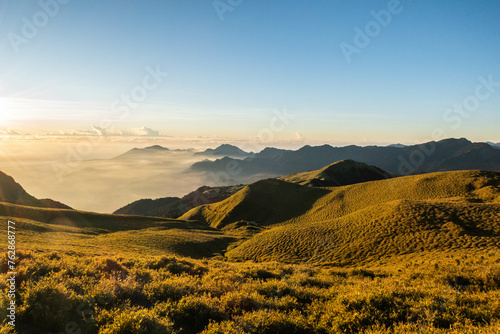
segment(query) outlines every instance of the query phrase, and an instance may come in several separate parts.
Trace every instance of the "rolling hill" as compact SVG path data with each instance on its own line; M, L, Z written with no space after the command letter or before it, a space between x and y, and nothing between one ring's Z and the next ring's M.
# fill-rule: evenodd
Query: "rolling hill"
M459 171L425 174L374 181L339 187L321 188L307 187L276 179L262 180L247 186L222 202L200 206L184 214L181 219L194 219L216 228L222 228L236 222L251 221L266 228L264 232L258 234L226 253L231 260L245 260L298 262L307 260L338 265L350 263L361 263L411 253L482 247L491 249L500 245L500 173L477 171Z
M340 217L324 221L313 221L276 227L254 237L226 254L231 260L249 260L256 259L260 261L303 262L318 263L340 266L354 264L364 264L376 262L389 262L401 255L459 250L497 249L500 244L500 203L470 203L438 201L434 202L424 201L396 200L387 203L371 206Z
M326 188L314 188L306 187L281 180L271 179L262 180L249 185L224 201L195 208L183 215L181 219L195 219L205 222L214 227L218 227L241 220L253 220L260 224L267 225L288 222L322 220L336 218L373 205L381 204L395 200L425 200L460 197L470 200L480 200L484 198L494 201L497 197L500 174L492 172L468 171L458 171L417 175L363 183L340 187ZM304 214L297 215L298 211Z
M373 166L369 166L365 164L351 160L346 160L334 163L319 170L293 174L278 178L281 180L302 185L314 187L324 187L341 186L365 182L390 178L392 176L385 171Z
M199 223L153 217L102 214L72 210L42 208L0 203L0 226L6 230L7 220L13 220L16 224L18 248L24 251L57 251L74 254L129 254L133 256L139 256L143 254L156 255L162 255L166 254L188 256L196 258L213 256L224 252L231 243L237 240L238 236L222 232ZM4 239L0 245L6 247Z

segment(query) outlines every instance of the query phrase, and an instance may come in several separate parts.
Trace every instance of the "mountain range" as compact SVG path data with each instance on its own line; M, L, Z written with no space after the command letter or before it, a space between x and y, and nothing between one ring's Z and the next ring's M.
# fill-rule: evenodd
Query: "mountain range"
M466 139L450 139L409 146L388 146L384 147L374 146L361 147L353 145L344 147L333 147L329 145L317 146L311 146L307 145L297 150L289 150L273 148L266 148L253 156L240 160L229 157L225 157L214 161L203 161L195 163L187 171L216 174L223 173L227 176L228 183L236 182L241 178L256 175L264 175L268 177L281 176L313 170L317 170L337 161L346 160L354 160L375 166L393 175L407 175L432 172L462 170L485 170L500 171L500 150L486 143L474 143ZM228 168L237 172L227 173Z
M114 158L115 159L129 159L150 158L159 157L169 153L190 151L192 150L183 150L181 149L173 150L163 147L159 145L148 146L150 147L140 148L134 148Z

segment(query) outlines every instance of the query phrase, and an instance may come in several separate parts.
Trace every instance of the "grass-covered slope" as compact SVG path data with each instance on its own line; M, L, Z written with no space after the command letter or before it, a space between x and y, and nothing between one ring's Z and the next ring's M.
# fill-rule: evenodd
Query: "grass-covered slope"
M392 177L388 173L374 166L370 166L363 163L351 160L345 160L336 162L321 169L307 172L293 174L281 177L279 179L289 182L315 187L322 187L341 186L365 182L386 179Z
M240 191L222 202L198 207L185 214L180 218L186 220L190 219L204 221L213 227L220 227L241 220L255 221L260 224L267 225L282 223L307 223L321 221L340 217L371 206L383 204L395 200L424 200L454 198L462 198L471 201L499 201L500 173L475 171L459 171L418 175L368 182L340 187L328 188L316 188L306 187L279 180L272 179L259 181L244 188Z
M237 238L202 224L177 220L136 216L100 214L70 210L45 209L33 207L21 206L5 203L0 203L0 229L7 230L7 220L15 221L16 233L16 243L19 250L54 251L83 254L125 254L132 256L173 254L197 258L213 256L225 252L230 243L234 242ZM0 240L0 247L7 249L7 239Z
M237 221L254 221L267 227L265 231L257 234L228 252L226 256L233 260L245 260L298 262L305 261L337 265L368 263L408 254L473 248L494 249L500 247L500 173L476 171L461 171L418 175L363 183L341 187L323 188L306 187L278 180L265 180L252 184L233 196L222 202L197 208L184 215L182 219L197 219L216 227L230 226Z
M273 260L287 262L299 262L303 261L335 265L344 265L388 261L402 255L426 252L443 252L461 249L497 249L500 245L500 203L478 203L435 201L412 201L405 200L390 202L366 208L344 216L327 221L316 221L300 224L289 224L273 228L254 237L227 253L228 258L235 260L244 260L255 259L259 261Z
M212 204L200 206L189 211L179 218L185 220L197 220L208 223L211 227L221 228L228 224L243 220L246 221L253 221L261 225L270 225L282 222L305 214L313 208L313 204L320 198L326 195L330 191L324 189L304 187L299 185L275 179L265 179L246 186L235 194L224 201Z

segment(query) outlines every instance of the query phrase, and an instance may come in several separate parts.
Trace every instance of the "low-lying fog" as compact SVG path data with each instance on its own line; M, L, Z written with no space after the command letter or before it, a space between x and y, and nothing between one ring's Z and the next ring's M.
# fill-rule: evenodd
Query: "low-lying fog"
M215 185L214 181L201 175L182 173L194 163L208 158L200 155L194 155L194 151L174 151L128 159L121 159L116 157L135 147L145 148L149 144L119 143L106 142L94 147L83 145L77 141L71 142L5 142L0 142L0 171L12 176L29 193L38 198L50 198L61 202L79 210L110 213L129 203L142 198L154 198L185 195L203 185Z

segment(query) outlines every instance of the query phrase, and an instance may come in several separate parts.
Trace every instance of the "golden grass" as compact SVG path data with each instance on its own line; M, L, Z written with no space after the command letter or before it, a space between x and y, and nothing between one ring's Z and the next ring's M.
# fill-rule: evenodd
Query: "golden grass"
M221 228L228 224L240 221L255 221L262 225L270 225L285 220L291 219L297 216L301 216L313 208L314 201L315 202L330 191L324 189L303 187L298 185L275 179L265 179L247 186L235 194L224 201L208 205L203 205L191 210L179 218L185 220L197 220L208 223L211 227Z
M471 201L500 201L500 173L475 171L460 171L454 172L434 173L375 181L340 187L324 188L308 188L278 180L262 180L248 186L229 198L221 202L202 206L191 210L179 218L186 220L193 219L206 222L214 227L222 227L227 224L241 220L253 220L264 225L284 223L306 223L337 218L364 208L397 200L420 200L458 198Z
M352 160L344 160L336 162L318 170L292 174L277 178L284 181L302 185L313 186L325 186L326 183L330 186L340 186L388 178L391 175L376 167Z
M74 225L83 225L67 219L66 225L60 225L60 220L56 223L44 223L28 219L13 217L0 217L0 229L6 230L7 220L13 220L16 224L16 241L18 249L26 251L58 251L73 254L91 254L95 255L104 254L112 255L125 254L132 256L173 254L197 258L214 256L223 253L230 244L237 241L240 237L234 234L229 234L194 223L172 220L161 220L157 221L141 217L130 217L118 216L116 220L116 225L111 225L111 229L105 229L100 227L106 223L101 220L95 224L84 224L98 227L78 227ZM0 240L0 247L7 249L7 239ZM120 225L120 219L124 218L128 220L125 225ZM130 230L116 230L120 228L132 227Z
M213 260L198 260L175 257L150 257L70 256L53 252L41 253L20 253L18 276L17 315L16 330L11 330L4 320L0 325L0 333L63 333L69 322L83 333L125 334L130 333L158 334L169 333L436 333L498 333L500 322L500 255L498 251L485 253L480 258L463 255L427 261L398 261L398 267L321 268L304 264L290 265L273 262L263 263L232 263ZM0 316L5 319L7 294L0 294ZM4 291L7 286L3 278L0 282L0 290Z
M333 188L317 188L305 187L280 180L263 180L248 186L225 201L192 210L182 218L198 218L214 227L197 222L136 216L105 215L67 210L40 209L0 203L0 228L5 231L7 218L15 221L18 271L17 326L14 331L2 320L0 333L58 333L66 331L68 323L74 324L84 333L127 334L206 333L500 333L500 174L474 171L419 175ZM0 316L5 319L7 297L4 292L0 296ZM0 290L6 291L5 277L1 277ZM7 250L6 238L0 240L1 249ZM179 255L212 259L185 258ZM7 272L3 263L0 274ZM257 228L252 221L263 225Z
M376 262L381 259L407 254L417 254L421 252L463 249L497 249L500 245L500 204L489 203L436 202L399 200L369 207L341 217L325 221L313 222L306 224L289 224L275 227L255 236L226 254L231 260L246 260L294 262L306 261L319 264L344 265Z

